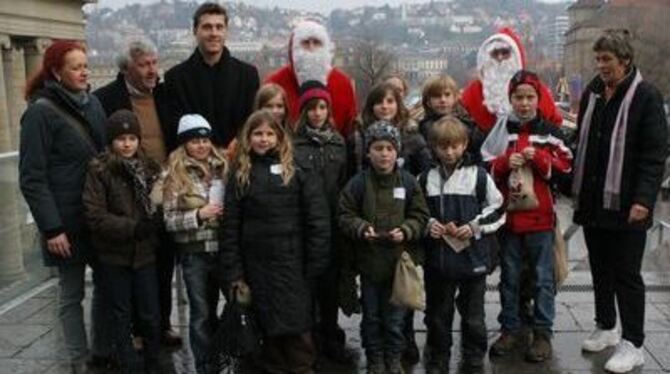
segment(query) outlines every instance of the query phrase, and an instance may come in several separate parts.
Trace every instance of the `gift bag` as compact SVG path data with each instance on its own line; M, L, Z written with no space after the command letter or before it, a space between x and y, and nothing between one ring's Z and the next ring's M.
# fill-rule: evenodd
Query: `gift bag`
M554 259L554 270L555 284L557 288L565 281L569 273L569 269L567 247L557 217L554 229L554 241L553 245Z
M404 251L398 260L396 266L391 295L390 302L395 305L405 307L410 309L423 311L425 308L425 298L423 281L416 266L408 253Z
M258 351L261 345L261 333L256 321L251 300L251 295L248 287L235 287L219 318L217 330L213 338L209 359L209 373L213 374L226 373L242 373L241 365L244 358Z
M525 166L515 169L510 173L508 181L509 195L507 207L508 212L509 211L533 210L539 206L539 202L533 187L533 172L530 166Z

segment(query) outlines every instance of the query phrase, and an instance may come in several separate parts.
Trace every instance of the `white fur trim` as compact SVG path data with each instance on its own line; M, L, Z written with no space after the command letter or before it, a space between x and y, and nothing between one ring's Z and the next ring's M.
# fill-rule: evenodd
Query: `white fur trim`
M332 55L334 51L334 45L325 27L320 23L310 20L304 20L297 23L292 32L293 49L300 47L300 42L309 38L314 38L320 40L327 51Z
M512 37L504 33L497 33L492 35L483 42L478 52L477 59L477 68L480 73L486 61L491 59L490 53L493 49L507 46L511 48L513 57L515 58L515 61L520 70L524 68L519 45L517 43Z

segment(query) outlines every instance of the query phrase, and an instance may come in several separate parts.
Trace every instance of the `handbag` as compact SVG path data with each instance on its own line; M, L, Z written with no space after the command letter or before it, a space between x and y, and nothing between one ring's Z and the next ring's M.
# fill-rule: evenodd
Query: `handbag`
M392 291L390 302L395 305L421 311L425 310L425 294L423 280L418 271L417 267L412 260L408 252L403 251L396 264L395 275L393 280Z
M507 211L514 211L531 210L536 208L540 205L537 196L534 191L533 184L533 172L530 166L525 165L517 169L514 169L510 174L508 180L508 188L509 192L508 196Z
M563 284L569 273L567 246L560 228L558 218L556 217L554 228L554 240L553 244L554 260L554 274L555 284L557 288Z
M260 349L262 337L254 312L249 289L248 287L233 287L230 299L226 304L219 318L217 330L213 338L210 353L208 370L209 374L230 373L241 373L244 358L256 353Z

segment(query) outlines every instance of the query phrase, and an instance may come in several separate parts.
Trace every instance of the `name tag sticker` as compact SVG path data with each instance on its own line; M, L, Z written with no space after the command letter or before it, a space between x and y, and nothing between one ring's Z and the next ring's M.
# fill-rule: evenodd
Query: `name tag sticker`
M394 199L398 199L403 200L406 198L406 193L405 188L394 188L393 191L393 195Z
M282 173L282 165L280 164L274 164L270 166L270 171L272 174L279 175Z

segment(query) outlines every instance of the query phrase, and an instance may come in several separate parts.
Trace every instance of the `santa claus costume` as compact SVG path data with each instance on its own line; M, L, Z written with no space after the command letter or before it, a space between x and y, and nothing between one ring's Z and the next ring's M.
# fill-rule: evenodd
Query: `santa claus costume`
M296 25L289 40L289 64L281 68L267 77L266 82L278 83L287 93L289 121L293 122L297 121L300 113L299 106L299 87L305 82L312 80L318 81L325 85L332 96L332 107L335 127L346 139L351 132L357 113L355 92L350 78L341 70L332 66L332 62L334 51L334 46L324 26L311 20L303 20ZM308 51L301 47L301 42L311 38L318 39L323 46L312 51Z
M517 34L511 28L502 28L483 42L478 52L477 59L477 68L479 75L479 79L473 81L468 84L461 95L461 103L483 133L488 133L495 124L498 115L508 114L512 110L508 98L508 84L512 76L518 71L526 68L526 62L525 51ZM553 101L551 92L547 86L542 84L538 109L544 119L558 126L562 124L562 118ZM492 51L502 49L509 50L510 57L499 61L490 55Z

